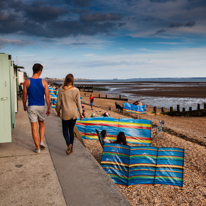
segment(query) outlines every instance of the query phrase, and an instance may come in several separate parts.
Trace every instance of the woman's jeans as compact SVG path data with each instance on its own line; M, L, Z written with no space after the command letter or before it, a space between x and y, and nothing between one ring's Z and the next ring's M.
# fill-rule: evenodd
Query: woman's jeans
M76 119L73 120L73 119L69 120L62 120L62 125L63 135L65 139L67 146L70 144L72 144L73 147L74 137L74 128L76 121Z

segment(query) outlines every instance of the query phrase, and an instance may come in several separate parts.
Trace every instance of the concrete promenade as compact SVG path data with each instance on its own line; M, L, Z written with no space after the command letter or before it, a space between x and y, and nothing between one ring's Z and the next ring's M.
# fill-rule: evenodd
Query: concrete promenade
M21 206L33 205L37 206L46 205L65 206L63 205L76 206L96 206L119 205L126 206L131 204L122 194L96 161L87 151L77 139L75 139L74 148L74 152L68 156L65 152L66 146L62 135L61 126L61 120L56 116L54 112L46 119L45 123L46 127L45 140L47 148L39 154L35 154L32 150L35 148L31 134L29 121L26 112L23 111L21 102L19 106L19 111L16 115L16 127L12 132L12 143L8 143L0 144L0 206Z
M16 116L16 128L12 130L12 143L0 143L0 206L29 206L58 205L65 206L66 204L53 164L48 148L48 147L39 154L34 153L33 150L35 148L31 134L30 124L28 119L27 112L23 112L22 102L19 102L19 110Z

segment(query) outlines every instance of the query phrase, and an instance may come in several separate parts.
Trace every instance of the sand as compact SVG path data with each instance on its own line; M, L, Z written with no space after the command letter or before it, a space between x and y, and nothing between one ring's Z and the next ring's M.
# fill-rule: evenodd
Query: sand
M90 93L85 92L81 92L82 100L85 106L86 117L90 117L92 113L96 113L96 116L100 116L106 111L108 111L111 117L117 118L138 118L151 120L154 126L159 124L159 120L165 120L164 132L157 135L152 141L151 146L158 147L177 147L185 149L185 159L184 182L183 190L178 189L178 188L166 185L161 185L156 187L145 185L136 185L130 188L118 185L119 190L135 205L191 205L206 205L206 137L205 131L206 125L206 117L172 117L159 114L155 115L151 112L152 108L147 107L147 114L141 115L133 114L125 112L121 113L117 112L115 106L115 100L95 98L94 103L94 108L92 111L89 105L89 97ZM84 140L87 149L100 164L101 158L102 149L99 142L95 140ZM98 92L93 92L94 97L98 97ZM122 100L116 101L122 106Z

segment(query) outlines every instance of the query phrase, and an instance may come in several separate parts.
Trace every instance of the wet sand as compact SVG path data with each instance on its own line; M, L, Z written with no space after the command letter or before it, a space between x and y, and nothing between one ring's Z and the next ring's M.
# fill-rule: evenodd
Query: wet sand
M108 83L106 82L102 84L100 83L96 85L91 83L88 83L88 87L90 85L99 88L114 88L118 89L122 91L122 93L130 93L135 94L138 96L144 96L165 97L183 97L202 98L206 98L206 83L204 82L126 82L122 83L118 82Z

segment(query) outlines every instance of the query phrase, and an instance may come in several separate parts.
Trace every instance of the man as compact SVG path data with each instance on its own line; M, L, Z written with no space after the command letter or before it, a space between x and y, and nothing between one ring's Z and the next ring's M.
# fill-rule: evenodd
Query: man
M19 85L19 98L22 99L23 89L23 85L22 81Z
M94 98L92 93L90 96L90 105L92 110L93 110Z
M32 78L28 79L24 82L23 91L23 101L24 111L28 111L28 115L31 125L32 134L34 142L36 146L36 150L32 150L37 153L40 153L40 147L45 149L45 145L43 141L45 131L45 127L44 123L45 117L50 115L50 102L48 86L47 82L41 79L40 77L42 73L43 68L44 67L40 64L37 63L33 65L33 74ZM44 95L45 95L47 106L47 112L45 109L45 102ZM28 107L26 106L27 102L27 95L28 97ZM38 124L39 122L39 135L38 136ZM40 145L39 142L39 136L40 135Z

